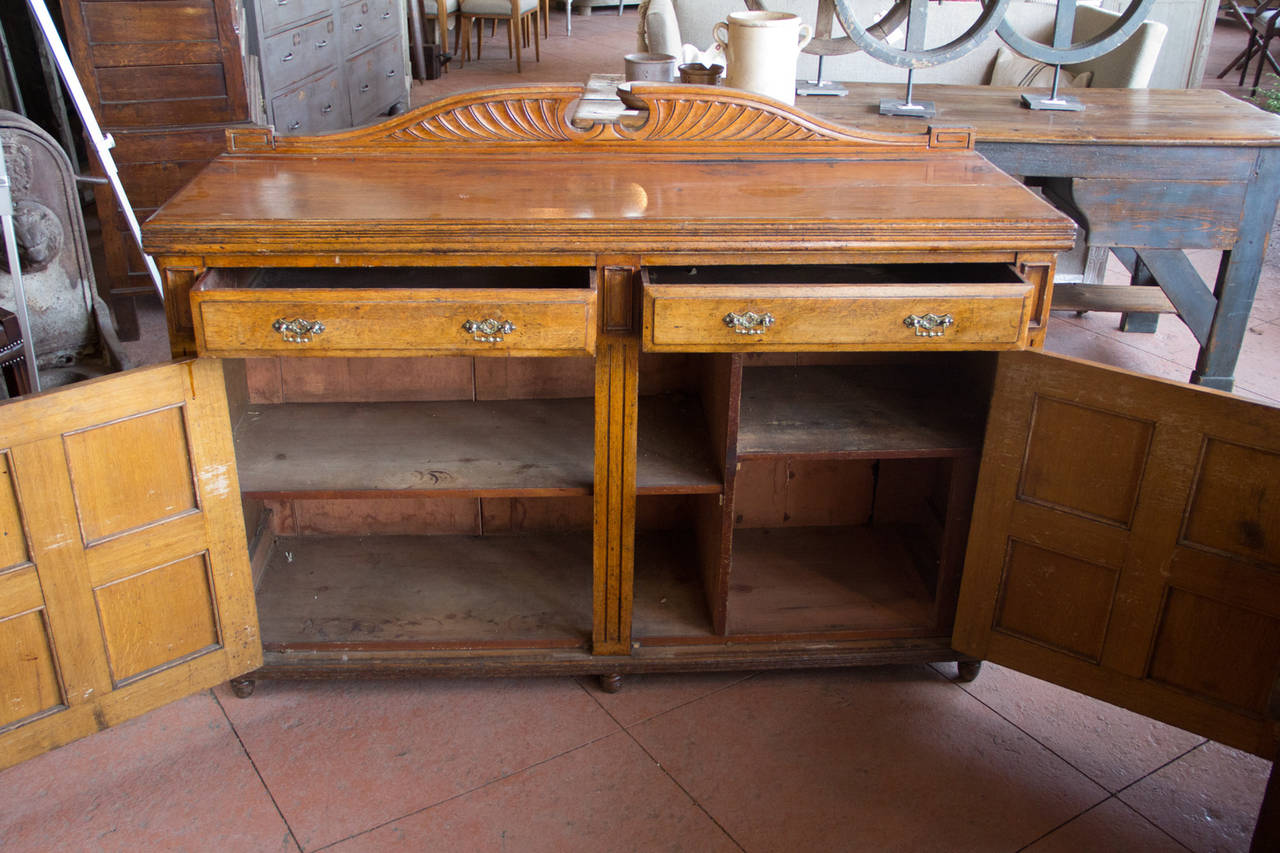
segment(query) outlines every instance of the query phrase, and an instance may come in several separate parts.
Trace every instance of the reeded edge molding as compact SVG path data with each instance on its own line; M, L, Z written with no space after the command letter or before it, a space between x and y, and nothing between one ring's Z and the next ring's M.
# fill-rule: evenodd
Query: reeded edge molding
M891 150L941 148L957 150L973 148L973 134L968 128L930 128L923 133L890 134L856 130L813 117L775 100L744 91L725 88L669 84L633 84L630 96L645 106L628 120L575 126L572 119L585 90L584 86L533 86L464 93L446 98L372 126L315 136L276 137L271 128L227 129L229 153L353 153L369 150L435 151L456 153L464 145L523 149L533 146L576 146L623 145L633 152L638 144L648 150L689 151L689 147L750 150L765 145L772 151Z
M972 134L967 128L947 128L943 133L929 127L927 133L891 134L861 130L833 123L805 113L779 101L742 90L723 87L652 83L631 83L629 97L645 106L643 123L615 125L617 134L625 139L677 143L802 143L833 144L860 149L942 148L955 149L973 148Z

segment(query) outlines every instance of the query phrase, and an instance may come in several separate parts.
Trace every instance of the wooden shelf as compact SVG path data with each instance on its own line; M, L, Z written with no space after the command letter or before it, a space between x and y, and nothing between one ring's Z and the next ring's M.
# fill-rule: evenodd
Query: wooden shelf
M695 564L697 549L692 535L688 532L662 531L637 534L632 626L634 638L641 642L659 639L691 639L705 641L714 637L702 581Z
M772 635L831 631L841 633L902 631L906 635L933 633L933 597L915 568L915 558L907 545L909 527L879 526L742 529L734 532L733 561L727 608L730 635Z
M286 537L278 540L256 596L264 648L274 651L331 649L338 646L368 650L410 648L586 647L592 629L592 543L590 533L496 536Z
M593 400L577 399L365 403L257 404L250 407L235 432L236 452L242 491L251 498L337 498L381 495L523 497L589 495L593 489ZM664 395L644 398L641 405L637 474L637 486L642 493L719 492L722 486L711 461L701 414L688 398Z
M936 457L976 455L981 447L983 417L973 395L967 395L953 378L941 375L924 365L752 367L743 370L741 415L738 439L738 456L771 455L802 455L841 458Z

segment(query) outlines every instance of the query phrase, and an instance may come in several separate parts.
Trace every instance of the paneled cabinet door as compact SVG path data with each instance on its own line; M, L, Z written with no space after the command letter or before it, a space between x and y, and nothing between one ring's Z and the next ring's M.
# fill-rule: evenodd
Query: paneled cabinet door
M953 643L956 650L1005 665L1266 757L1274 758L1280 671L1280 410L1219 393L1036 352L1002 353L990 414Z
M205 359L132 371L0 405L0 769L257 667L261 654L221 365L217 360Z

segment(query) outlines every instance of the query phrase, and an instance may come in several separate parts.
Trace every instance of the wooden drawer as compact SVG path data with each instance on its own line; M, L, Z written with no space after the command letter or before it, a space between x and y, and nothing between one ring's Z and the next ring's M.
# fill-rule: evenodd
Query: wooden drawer
M331 8L331 0L260 0L257 6L262 32L270 33L292 24L326 12Z
M1004 265L981 265L980 269L955 270L959 281L947 282L945 268L896 282L895 269L884 275L879 268L798 268L795 277L800 281L770 282L758 267L744 273L750 281L726 283L716 271L692 272L693 282L678 282L680 275L663 269L647 271L643 291L643 348L648 351L722 352L760 350L818 350L999 349L1025 346L1034 299L1033 288Z
M404 60L399 38L389 38L379 44L347 60L347 85L353 124L360 125L380 116L384 116L392 105L405 100Z
M196 344L200 354L223 357L282 355L317 356L402 356L431 354L521 356L593 354L595 342L595 272L583 269L496 271L504 287L466 287L493 271L480 269L412 270L300 270L208 271L191 291ZM562 286L532 287L558 278Z
M399 32L399 5L397 0L357 0L359 1L345 6L339 12L344 42L343 51L345 56L351 56L385 37Z
M261 59L264 77L272 91L279 91L325 68L338 65L340 53L333 17L327 17L272 36L263 41Z
M310 134L343 128L350 125L350 114L340 75L335 70L273 98L271 119L279 135Z

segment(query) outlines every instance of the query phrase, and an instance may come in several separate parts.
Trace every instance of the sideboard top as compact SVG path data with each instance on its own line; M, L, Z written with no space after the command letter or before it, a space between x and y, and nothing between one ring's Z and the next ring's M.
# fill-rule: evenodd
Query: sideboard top
M217 159L152 217L144 229L146 249L155 254L350 252L588 252L865 250L1059 250L1072 244L1073 223L970 149L971 137L963 129L881 135L840 128L745 93L690 87L651 90L650 121L639 127L573 127L568 118L582 87L532 87L456 96L370 127L323 136L275 139L267 128L231 134L230 151Z

